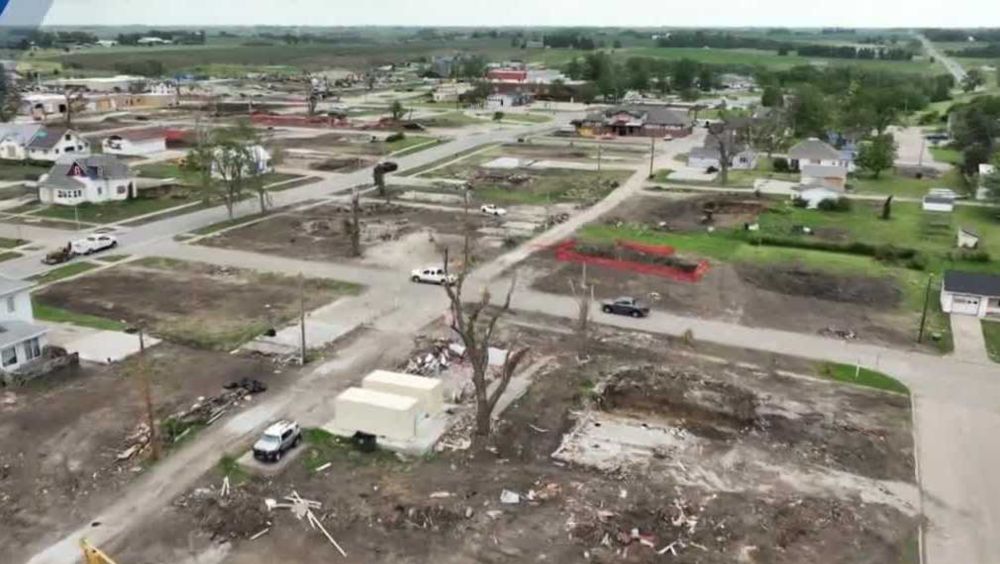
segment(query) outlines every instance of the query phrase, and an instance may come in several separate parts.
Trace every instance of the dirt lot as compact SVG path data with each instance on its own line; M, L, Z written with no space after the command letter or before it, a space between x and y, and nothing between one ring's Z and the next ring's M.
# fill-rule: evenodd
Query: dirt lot
M400 458L387 453L363 454L312 432L306 451L284 474L269 480L231 474L240 483L231 497L220 499L221 467L156 521L118 546L107 547L120 561L158 562L212 555L212 561L252 564L280 561L327 562L341 558L320 534L284 510L266 513L263 497L279 498L293 491L323 504L316 513L353 562L661 562L862 563L917 562L912 550L917 521L910 503L915 496L908 398L804 377L776 374L775 369L808 372L815 368L806 362L673 341L631 332L603 332L589 349L590 357L581 365L566 346L567 338L555 321L519 316L518 341L530 344L537 358L552 358L526 394L505 412L491 452L447 451L421 458ZM656 431L677 439L671 448L645 449L641 444L596 450L592 460L559 461L551 456L592 426L595 416L629 424L638 437ZM500 503L503 489L521 494L517 504ZM269 532L254 541L246 539L270 527ZM328 460L332 465L320 472L312 471Z
M363 205L362 232L363 262L395 267L439 261L445 245L452 247L452 252L457 252L464 232L463 211L368 202ZM230 248L316 261L342 261L352 257L352 247L345 222L351 218L349 205L323 205L306 210L275 214L266 220L225 232L200 241L203 245ZM498 219L474 212L470 217L472 228L478 231L474 256L480 261L502 252L504 241L502 224Z
M111 502L127 483L134 479L146 464L142 453L122 462L116 456L129 445L127 438L145 418L137 381L134 377L135 358L121 365L109 367L84 366L60 371L48 379L20 388L0 390L0 523L0 543L4 548L4 562L22 562L30 546L43 540L67 532ZM147 350L154 373L153 397L160 419L190 405L196 398L221 393L223 384L246 377L263 380L272 390L283 385L286 376L260 361L162 343Z
M738 261L723 262L709 258L710 266L701 281L695 283L594 265L588 266L588 277L599 299L632 296L649 301L654 308L679 314L719 319L750 326L767 327L812 333L853 332L855 338L897 346L912 346L919 316L902 310L903 292L894 279L824 271L794 263L756 264ZM751 197L710 195L676 200L649 197L633 199L601 221L610 225L643 225L647 229L683 233L704 233L708 224L720 229L751 223L768 203ZM570 293L568 280L580 278L581 266L575 263L557 261L552 251L541 251L526 263L525 279L533 279L532 287L540 291L564 294ZM694 252L680 252L676 256L685 259L707 258Z
M299 284L295 278L211 265L157 258L150 258L127 263L68 282L52 285L35 294L34 298L40 303L66 310L146 326L150 333L169 341L208 349L228 351L271 328L279 327L297 316L299 311L299 293L288 291ZM331 302L340 296L358 291L358 287L333 281L306 279L305 306L308 311Z

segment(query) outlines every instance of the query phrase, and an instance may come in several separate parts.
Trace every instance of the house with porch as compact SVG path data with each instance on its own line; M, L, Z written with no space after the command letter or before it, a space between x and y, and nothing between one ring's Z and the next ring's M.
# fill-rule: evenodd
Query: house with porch
M48 328L35 324L30 293L32 283L0 276L0 372L15 372L40 358L46 343Z
M90 143L75 131L64 127L49 127L39 124L5 124L0 127L0 159L17 161L32 160L51 162L55 162L59 156L72 153L83 154L89 154L91 149Z
M982 318L992 315L1000 315L1000 275L974 272L954 271L945 271L940 296L940 300L942 311L955 314L972 315Z
M816 138L810 138L795 144L788 152L789 161L792 168L800 170L807 165L813 165L829 167L839 167L844 169L846 174L850 167L852 160L846 155L829 144Z
M592 136L609 134L623 136L663 137L668 135L672 137L683 137L691 134L694 121L689 115L687 111L660 105L633 104L614 107L590 114L582 119L573 122L581 136Z
M136 177L126 163L115 156L102 154L86 156L65 156L59 160L47 174L42 176L39 181L39 199L42 203L73 206L85 203L99 203L129 199L137 196Z

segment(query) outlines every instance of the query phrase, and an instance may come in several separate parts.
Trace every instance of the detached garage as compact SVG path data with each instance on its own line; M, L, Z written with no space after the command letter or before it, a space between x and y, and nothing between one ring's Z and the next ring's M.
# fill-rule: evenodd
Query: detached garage
M128 156L147 156L166 151L166 133L162 129L155 129L129 130L114 134L105 139L102 145L103 153Z
M981 318L990 315L1000 315L1000 276L990 274L955 271L945 271L941 293L941 308L946 313L951 313L977 316Z

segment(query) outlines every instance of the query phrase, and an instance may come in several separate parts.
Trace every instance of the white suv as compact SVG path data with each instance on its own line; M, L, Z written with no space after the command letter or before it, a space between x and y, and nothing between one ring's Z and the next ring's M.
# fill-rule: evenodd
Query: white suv
M416 269L411 272L411 281L418 283L425 283L442 285L447 284L454 284L457 280L456 276L452 274L447 274L442 267L427 267L429 268Z
M301 433L298 423L287 420L281 420L269 426L261 437L253 446L253 454L255 458L265 461L271 461L276 462L281 459L284 453L298 445L301 440Z

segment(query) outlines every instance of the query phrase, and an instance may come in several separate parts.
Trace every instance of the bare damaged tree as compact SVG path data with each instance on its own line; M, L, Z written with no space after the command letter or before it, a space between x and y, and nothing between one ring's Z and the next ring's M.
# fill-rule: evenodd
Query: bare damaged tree
M307 100L308 116L313 117L316 113L316 112L320 97L317 86L317 80L312 77L307 75L306 79L307 83Z
M362 256L361 238L360 205L360 197L358 189L356 187L352 189L351 202L351 219L344 219L344 227L350 239L352 255L356 257Z
M476 407L474 441L478 448L484 448L492 430L492 415L500 398L508 386L513 375L530 350L525 347L518 348L512 342L509 346L503 364L490 390L489 371L489 352L499 320L510 311L511 300L516 284L516 274L512 279L503 304L491 308L492 297L488 287L484 287L477 302L463 303L463 294L470 266L471 230L466 230L463 247L463 264L453 283L447 283L452 276L449 270L449 254L446 247L444 254L444 269L447 281L443 285L450 302L450 328L461 338L465 349L465 355L472 367L472 377Z
M83 90L75 87L66 87L63 92L65 100L64 103L65 110L64 117L65 125L72 128L73 117L84 110L86 105L85 94Z
M587 348L589 343L589 322L590 312L594 298L594 289L592 285L588 285L586 264L583 264L579 287L577 287L571 279L569 282L570 288L577 301L578 307L578 313L576 329L578 342L578 349L577 356L581 359L585 357Z
M734 131L724 122L710 124L708 131L709 138L713 140L717 148L719 159L719 180L721 185L725 186L728 182L728 174L731 164L732 154L735 143L735 136Z
M385 181L385 174L398 170L398 166L395 162L386 161L377 164L373 170L373 179L378 191L379 195L382 196L387 204L391 201L391 192L387 189Z

